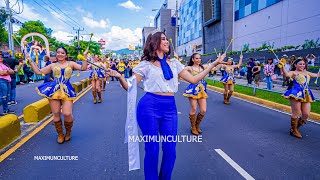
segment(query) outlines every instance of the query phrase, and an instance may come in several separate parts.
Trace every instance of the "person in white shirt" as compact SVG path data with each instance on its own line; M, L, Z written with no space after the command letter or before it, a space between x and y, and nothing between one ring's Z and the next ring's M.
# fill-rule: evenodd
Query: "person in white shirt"
M306 57L308 61L308 66L315 66L315 63L314 65L316 57L316 56L312 54L308 54Z
M217 65L226 57L226 54L221 55L220 57L201 72L194 76L188 72L180 62L176 59L168 59L167 57L170 52L170 47L169 42L166 36L163 32L157 32L154 34L148 36L143 53L142 61L133 69L134 75L127 81L117 72L113 70L110 70L109 75L119 78L122 87L129 92L128 97L133 86L135 86L143 79L145 95L139 101L137 109L137 121L144 137L154 137L159 138L159 132L162 139L170 136L176 138L178 122L178 115L174 97L174 93L178 92L178 80L179 76L191 83L196 84L201 80ZM172 170L173 170L176 157L176 141L172 142L162 142L162 146L163 156L161 166L160 174L158 174L158 165L159 143L151 140L145 143L144 174L146 179L163 179L167 180L171 179ZM129 159L132 156L129 145ZM137 159L129 160L129 170L130 168L130 162L140 159ZM128 125L128 132L133 127ZM140 168L140 165L134 167L134 169ZM134 156L139 156L137 152Z

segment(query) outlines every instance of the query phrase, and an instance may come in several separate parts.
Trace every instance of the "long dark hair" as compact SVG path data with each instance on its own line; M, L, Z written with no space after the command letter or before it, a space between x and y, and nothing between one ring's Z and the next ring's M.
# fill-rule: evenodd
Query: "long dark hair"
M66 54L66 60L69 61L69 58L67 49L63 46L60 46L56 48L56 52L59 50L57 49L61 49L60 48L64 50Z
M199 56L201 55L198 53L193 53L191 57L190 58L189 63L188 61L188 66L193 66L194 64L193 60L196 55L200 55ZM204 67L200 64L199 65L204 71Z
M295 65L296 65L301 61L305 62L303 59L299 58L294 61L294 62L291 66L290 71L295 71L296 69ZM287 90L291 89L293 85L293 81L289 79L289 84Z
M161 37L162 33L164 35L166 34L162 32L156 32L154 35L150 34L147 38L143 52L142 60L150 61L157 60L158 56L156 51L160 49L161 40ZM170 42L169 44L169 52L164 55L168 56L169 55L171 51L170 50Z
M267 61L272 60L272 62L270 64L274 63L273 62L273 59L272 58L268 58L266 62L266 64L269 64L269 62Z

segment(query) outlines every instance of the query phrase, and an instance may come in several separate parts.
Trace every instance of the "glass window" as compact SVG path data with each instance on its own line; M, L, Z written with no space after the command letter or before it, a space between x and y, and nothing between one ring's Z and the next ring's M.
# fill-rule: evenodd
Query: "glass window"
M249 5L250 4L252 0L245 0L245 6Z
M245 6L245 0L239 0L239 9L246 7Z
M239 11L238 9L235 13L235 21L239 20Z
M267 4L266 0L260 0L257 2L259 2L258 6L258 10L260 10L266 7L267 5Z
M253 2L252 0L251 9L251 13L254 13L258 11L258 0L254 0Z
M250 4L246 6L245 7L245 16L247 16L251 14L251 4Z
M239 0L235 0L235 11L238 11L239 9Z
M243 18L245 15L245 8L240 8L239 13L239 19Z

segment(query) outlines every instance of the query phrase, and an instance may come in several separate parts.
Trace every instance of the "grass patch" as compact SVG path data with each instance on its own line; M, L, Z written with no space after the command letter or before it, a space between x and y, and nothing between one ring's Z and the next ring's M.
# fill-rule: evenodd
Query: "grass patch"
M237 85L235 85L234 90L235 88L235 92L247 95L270 101L281 104L285 105L290 106L289 100L284 98L279 93L266 91L267 90L256 89L256 94L257 95L253 96L253 89L252 87L248 87ZM320 109L320 102L314 102L312 103L311 104L311 112L318 113L319 115ZM224 88L223 84L218 81L215 81L210 79L206 79L207 83L210 85L220 88Z

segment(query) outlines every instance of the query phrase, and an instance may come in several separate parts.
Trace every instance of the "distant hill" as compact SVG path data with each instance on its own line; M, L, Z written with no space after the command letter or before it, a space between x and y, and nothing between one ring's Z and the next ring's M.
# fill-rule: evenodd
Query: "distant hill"
M128 50L130 49L128 48L123 48L125 49L121 49L113 52L117 53L115 54L121 54L119 55L124 54L134 54L135 51Z

